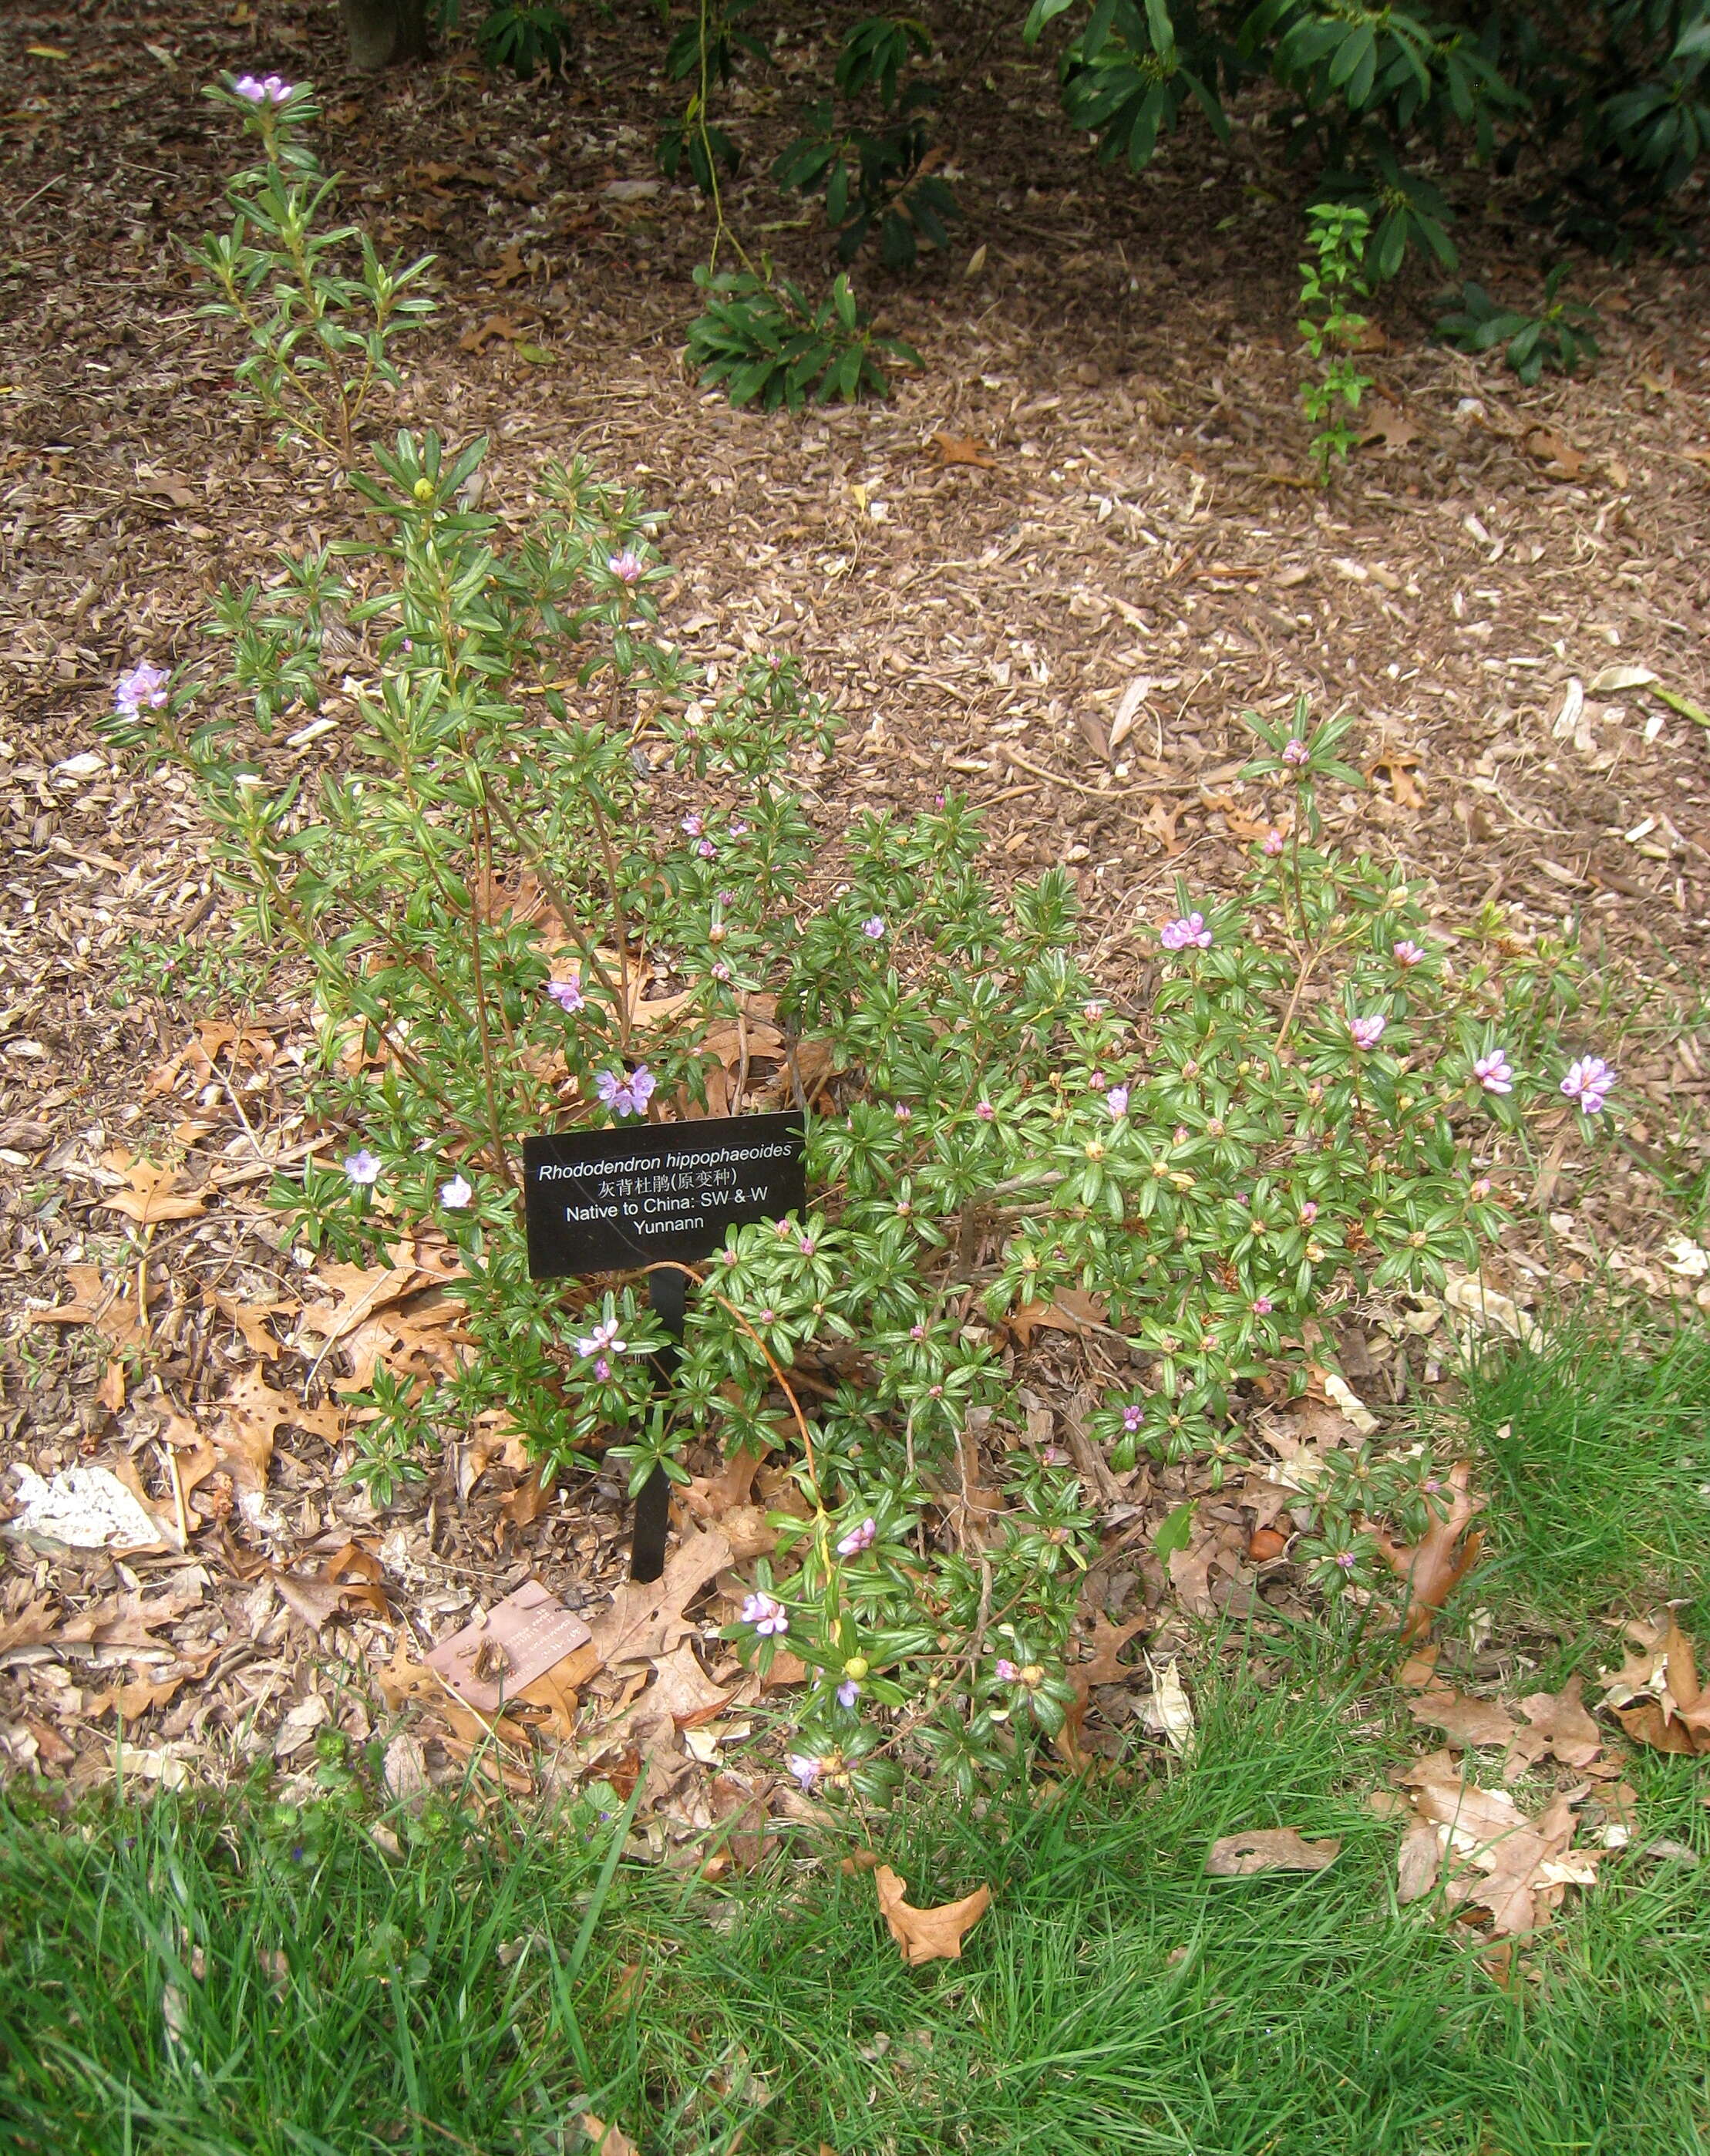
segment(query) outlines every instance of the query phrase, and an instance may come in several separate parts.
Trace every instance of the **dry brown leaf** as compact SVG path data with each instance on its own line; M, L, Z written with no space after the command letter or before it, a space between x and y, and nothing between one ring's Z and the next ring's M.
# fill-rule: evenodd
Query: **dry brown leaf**
M460 349L467 353L480 355L488 343L495 339L514 342L525 338L528 333L502 314L489 314L482 322L465 331L459 339Z
M116 1710L123 1722L133 1722L149 1711L170 1704L191 1672L187 1671L158 1681L140 1679L91 1697L85 1702L84 1712L93 1720Z
M1380 1531L1374 1537L1385 1561L1410 1589L1410 1598L1401 1636L1410 1640L1428 1630L1435 1613L1474 1566L1482 1535L1467 1529L1486 1501L1468 1493L1471 1463L1462 1460L1452 1466L1448 1478L1450 1504L1446 1517L1434 1522L1420 1543L1411 1549L1400 1548Z
M1411 811L1425 807L1426 795L1417 778L1418 759L1410 752L1397 748L1387 748L1368 765L1368 777L1387 785L1396 806Z
M1443 1730L1451 1744L1459 1748L1508 1743L1514 1737L1518 1726L1500 1703L1462 1694L1451 1688L1434 1686L1408 1702L1410 1714L1422 1726Z
M1119 1661L1120 1649L1150 1622L1149 1614L1145 1613L1120 1626L1101 1616L1096 1620L1091 1637L1091 1655L1074 1666L1071 1673L1077 1684L1092 1686L1125 1682L1139 1674L1134 1667Z
M634 2143L614 2124L608 2125L590 2112L582 2115L581 2124L594 2156L638 2156Z
M1394 450L1419 438L1419 429L1412 419L1394 404L1381 397L1374 399L1368 410L1361 414L1364 425L1361 438L1362 446L1380 443L1386 449Z
M1223 1877L1244 1876L1271 1871L1316 1873L1328 1868L1340 1851L1342 1840L1335 1836L1309 1842L1291 1828L1249 1830L1222 1837L1212 1843L1204 1867L1210 1876Z
M686 1533L668 1561L661 1578L651 1583L629 1581L619 1588L610 1607L593 1626L593 1642L608 1668L629 1661L658 1661L696 1630L685 1614L686 1604L732 1560L732 1551L721 1530L713 1527Z
M130 1280L104 1283L99 1266L80 1265L66 1267L66 1277L72 1287L73 1300L48 1310L30 1312L30 1322L68 1324L90 1324L105 1335L120 1353L147 1346L146 1329L139 1324Z
M1397 1671L1395 1682L1404 1689L1423 1690L1435 1684L1435 1671L1440 1649L1438 1643L1431 1643L1412 1652Z
M996 468L997 460L989 446L983 438L958 436L939 431L931 438L937 465L942 468L954 465L969 465L989 470Z
M54 1636L59 1621L51 1597L44 1596L29 1603L13 1618L0 1622L0 1656L17 1648L26 1648L45 1645Z
M413 1702L444 1700L444 1687L431 1671L413 1656L408 1630L400 1626L391 1661L387 1667L376 1672L376 1681L387 1706L394 1712Z
M1507 1792L1483 1790L1463 1779L1444 1752L1415 1762L1403 1778L1420 1819L1432 1825L1450 1868L1444 1894L1450 1905L1487 1908L1497 1935L1528 1933L1547 1920L1559 1905L1567 1884L1594 1884L1600 1851L1571 1850L1577 1822L1568 1796L1558 1796L1533 1819L1526 1819Z
M1420 1899L1435 1887L1441 1867L1442 1839L1435 1824L1416 1818L1402 1838L1397 1860L1397 1900L1403 1907Z
M1101 1298L1081 1290L1067 1289L1060 1291L1050 1302L1029 1302L1019 1306L1004 1320L1007 1328L1023 1348L1029 1344L1034 1330L1042 1327L1082 1334L1090 1329L1104 1325L1108 1312Z
M1520 1711L1530 1726L1517 1732L1512 1754L1516 1769L1550 1753L1564 1765L1579 1768L1590 1765L1601 1750L1601 1733L1581 1701L1582 1680L1577 1674L1555 1695L1538 1691L1519 1701Z
M1579 476L1584 467L1584 455L1576 446L1553 429L1538 427L1527 432L1523 445L1528 454L1543 467L1546 476L1569 481Z
M121 1211L139 1225L148 1225L197 1217L205 1209L207 1192L178 1192L172 1172L134 1158L123 1149L103 1155L103 1163L125 1174L127 1188L105 1194L98 1202L104 1208Z
M1710 1697L1705 1697L1699 1681L1692 1644L1669 1610L1651 1625L1630 1625L1627 1632L1637 1651L1630 1650L1622 1671L1606 1681L1605 1705L1613 1709L1626 1735L1651 1748L1682 1756L1710 1754Z
M1167 859L1173 857L1184 851L1184 843L1177 836L1177 824L1184 812L1183 807L1168 808L1161 801L1155 799L1150 803L1140 827L1157 839Z
M990 1888L983 1885L959 1900L930 1909L914 1908L906 1901L906 1882L887 1866L881 1865L873 1871L880 1907L891 1935L909 1966L917 1967L938 1958L959 1960L964 1936L984 1912L990 1902Z
M283 1300L265 1304L249 1304L215 1292L210 1299L227 1320L237 1327L250 1349L265 1360L276 1360L282 1353L282 1345L266 1322L270 1314L293 1314L301 1307L296 1301Z

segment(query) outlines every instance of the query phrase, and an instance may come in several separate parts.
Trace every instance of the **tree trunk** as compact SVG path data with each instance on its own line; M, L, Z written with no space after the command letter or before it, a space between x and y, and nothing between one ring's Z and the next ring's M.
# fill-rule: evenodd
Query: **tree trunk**
M426 58L429 49L425 0L340 0L341 18L349 38L352 64L362 71L378 72L403 62Z

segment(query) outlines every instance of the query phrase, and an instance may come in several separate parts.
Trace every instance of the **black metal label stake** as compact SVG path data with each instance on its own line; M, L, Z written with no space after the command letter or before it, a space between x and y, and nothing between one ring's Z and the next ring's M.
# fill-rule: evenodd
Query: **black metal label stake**
M529 1270L537 1279L636 1269L666 1260L686 1265L705 1259L721 1245L729 1228L778 1217L805 1204L804 1116L792 1112L552 1134L524 1141L524 1177ZM637 1496L632 1544L631 1578L647 1583L662 1573L669 1512L669 1479L659 1467ZM673 1340L654 1360L662 1382L676 1366L685 1317L686 1276L668 1267L649 1274L650 1302Z

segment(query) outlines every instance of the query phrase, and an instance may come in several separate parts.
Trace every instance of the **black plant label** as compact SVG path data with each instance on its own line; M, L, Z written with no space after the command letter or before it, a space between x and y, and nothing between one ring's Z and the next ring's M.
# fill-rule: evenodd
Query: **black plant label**
M730 1228L777 1218L805 1204L804 1116L793 1112L573 1132L531 1137L523 1144L529 1272L536 1279L638 1268L662 1259L691 1263L717 1250Z

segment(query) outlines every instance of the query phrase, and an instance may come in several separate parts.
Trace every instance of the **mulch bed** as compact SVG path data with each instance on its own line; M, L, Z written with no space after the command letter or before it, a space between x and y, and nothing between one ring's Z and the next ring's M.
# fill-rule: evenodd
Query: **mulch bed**
M230 351L202 323L182 248L211 222L233 146L198 90L221 68L268 64L322 85L327 159L387 244L439 255L443 310L412 351L399 421L492 438L487 506L520 506L542 465L583 452L670 511L671 634L715 667L773 644L799 653L847 727L821 792L829 811L922 806L953 785L988 808L994 874L1071 868L1101 968L1120 984L1178 878L1225 887L1276 803L1240 778L1242 710L1355 708L1369 790L1325 804L1333 835L1434 879L1446 914L1498 905L1516 936L1579 920L1610 963L1651 983L1658 1014L1623 1070L1654 1101L1594 1215L1600 1241L1643 1245L1666 1214L1646 1160L1681 1162L1675 1127L1710 1086L1701 1047L1673 1020L1710 944L1710 735L1610 670L1641 667L1702 708L1710 705L1702 526L1710 495L1710 302L1702 278L1664 261L1580 265L1578 288L1604 311L1604 362L1584 379L1537 388L1427 343L1432 285L1405 279L1375 305L1376 439L1326 493L1310 482L1292 321L1300 187L1256 138L1233 161L1187 142L1137 182L1104 173L1049 110L1049 80L1004 57L953 107L949 136L968 221L952 260L861 288L926 361L886 403L787 417L734 412L686 377L680 353L707 220L692 193L655 181L651 45L588 20L584 60L565 86L490 81L463 54L380 84L345 74L331 8L261 4L235 38L222 11L184 3L18 16L0 64L0 151L13 248L0 272L0 809L9 819L0 1102L9 1345L0 1455L47 1473L105 1447L142 1461L172 1416L204 1417L257 1370L289 1391L316 1359L302 1324L331 1292L281 1250L255 1147L301 1157L286 1084L303 1021L288 978L248 982L249 1028L186 1041L245 984L186 789L117 766L95 732L121 665L198 652L211 593L324 536L338 516L325 475L273 451L229 405ZM330 1476L331 1442L281 1424L260 1528L233 1483L182 1552L131 1565L12 1548L0 1599L0 1723L13 1757L85 1781L109 1768L116 1687L151 1682L136 1741L158 1772L223 1770L261 1750L301 1763L323 1718L365 1737L377 1709L368 1676L401 1616L418 1648L531 1575L593 1612L622 1572L624 1514L615 1482L595 1476L535 1507L523 1465L451 1454L441 1476L383 1514ZM393 1613L342 1609L324 1637L269 1571L323 1567L356 1538L383 1567ZM86 1327L30 1322L83 1291L139 1293L149 1305L146 1354L120 1387ZM814 67L812 22L792 13L776 81L737 102L761 175ZM126 1182L120 1150L182 1167L202 1205L136 1240L104 1204ZM1476 274L1517 298L1535 289L1538 245L1499 188L1466 238ZM826 250L811 222L768 234L787 268L818 280ZM764 178L733 190L732 219L749 230L781 211ZM1073 1390L1084 1349L1048 1342L1041 1398ZM43 1602L76 1653L7 1632ZM1182 1502L1179 1476L1148 1485L1146 1519ZM339 753L339 728L304 748L307 772ZM1142 1542L1131 1502L1112 1535Z

